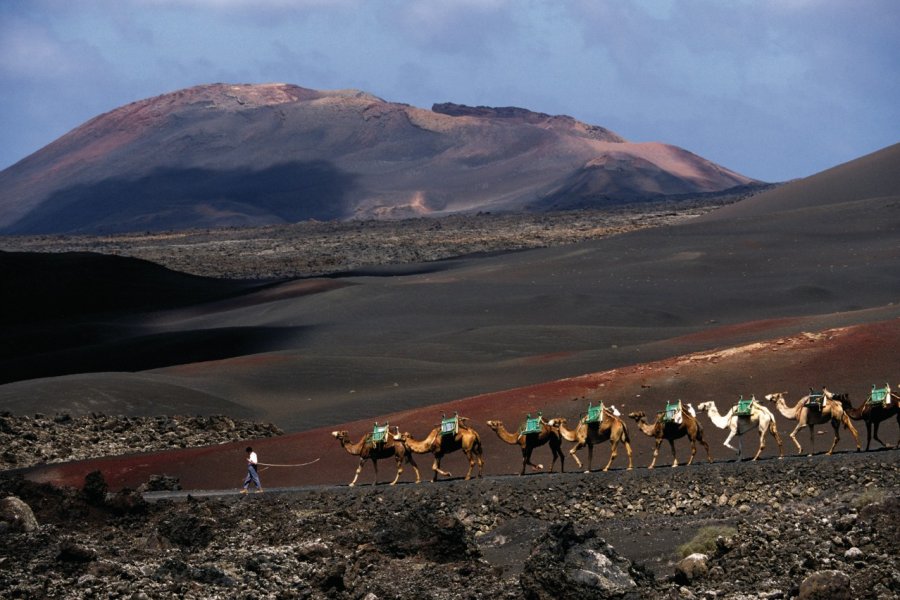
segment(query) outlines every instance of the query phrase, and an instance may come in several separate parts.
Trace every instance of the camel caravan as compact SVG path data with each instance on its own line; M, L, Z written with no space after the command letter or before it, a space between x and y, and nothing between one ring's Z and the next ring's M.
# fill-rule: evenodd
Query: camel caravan
M751 460L757 461L765 448L767 435L773 438L779 449L778 460L784 457L784 448L773 411L752 395L746 400L742 395L722 414L714 401L701 402L696 408L679 400L667 403L651 424L642 410L629 413L641 432L654 440L654 450L648 469L655 468L662 442L667 440L673 456L672 468L679 466L674 441L685 438L690 442L691 452L686 465L692 465L699 444L704 448L707 462L713 461L698 413L705 414L714 427L729 431L723 445L736 453L739 461L745 458L742 441L745 433L758 433L758 447ZM609 442L611 454L602 471L608 471L617 457L620 445L625 449L628 471L633 468L631 439L624 419L615 406L589 403L586 411L578 416L572 430L566 417L544 418L541 413L527 415L517 428L510 430L499 419L485 422L505 444L519 447L522 457L520 476L530 467L537 472L544 469L543 464L531 462L534 450L546 444L553 455L549 472L553 472L558 459L561 473L565 471L564 441L573 444L568 452L580 470L584 465L576 453L586 446L588 451L585 473L592 472L594 446ZM414 469L416 484L421 478L414 454L432 454L432 482L436 482L439 476L452 477L451 473L441 468L441 460L447 454L462 450L469 464L464 480L483 476L484 460L481 438L467 418L456 414L450 417L443 415L441 421L421 439L388 424L377 424L354 444L347 431L335 431L331 433L349 454L360 458L351 486L355 485L367 460L372 462L374 473L373 486L378 480L378 459L394 459L397 471L390 485L395 485L399 480L406 462ZM884 447L890 447L878 437L879 423L894 417L900 428L900 396L892 392L889 383L881 387L873 386L866 400L854 408L847 393L836 394L823 387L820 393L811 390L791 406L786 399L788 392L769 393L763 397L783 417L797 423L789 435L800 455L804 452L796 434L805 427L809 430L810 442L807 455L814 455L814 426L830 423L835 435L826 455L832 454L840 439L840 428L848 430L855 440L857 451L861 450L858 432L851 421L864 421L867 433L866 452L873 438ZM736 437L738 446L731 445Z

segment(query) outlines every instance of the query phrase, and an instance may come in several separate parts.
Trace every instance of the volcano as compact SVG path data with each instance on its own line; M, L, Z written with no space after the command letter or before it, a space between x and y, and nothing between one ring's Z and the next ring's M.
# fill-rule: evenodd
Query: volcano
M450 103L436 104L429 110L387 101L359 90L316 91L285 83L253 85L207 84L135 102L96 117L0 173L0 234L99 233L274 224L313 219L384 219L483 211L543 210L604 205L677 195L715 192L758 183L673 145L631 142L606 129L565 116L554 116L514 107L471 107Z

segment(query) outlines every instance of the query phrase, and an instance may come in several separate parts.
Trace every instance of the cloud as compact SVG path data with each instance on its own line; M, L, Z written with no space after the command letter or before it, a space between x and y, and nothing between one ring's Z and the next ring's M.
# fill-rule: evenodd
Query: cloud
M485 59L489 58L498 42L510 38L518 29L515 6L511 0L460 0L441 2L426 0L414 0L410 2L386 3L387 10L379 11L379 20L384 28L397 30L405 41L422 50L464 55L478 55Z
M0 76L31 80L55 80L63 78L86 77L102 69L104 61L95 48L81 41L64 41L55 36L51 30L26 20L13 18L0 23Z

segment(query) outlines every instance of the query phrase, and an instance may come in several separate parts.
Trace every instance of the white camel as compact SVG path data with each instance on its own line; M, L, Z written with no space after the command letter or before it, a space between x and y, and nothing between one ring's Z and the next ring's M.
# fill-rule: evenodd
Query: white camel
M759 448L752 460L757 460L765 447L765 433L770 432L779 446L779 459L783 458L783 445L777 427L774 415L770 410L757 402L754 397L752 401L749 415L738 415L737 407L733 406L725 415L721 415L713 401L704 402L698 405L697 410L706 412L713 424L720 429L730 429L729 434L724 442L725 446L739 453L739 460L743 460L742 436L746 433L755 429L759 431ZM738 448L734 448L730 442L736 435L738 439Z

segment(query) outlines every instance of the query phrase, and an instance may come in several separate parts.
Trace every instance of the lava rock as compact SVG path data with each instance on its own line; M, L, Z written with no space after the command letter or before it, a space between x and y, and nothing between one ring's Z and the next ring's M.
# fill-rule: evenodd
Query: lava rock
M850 579L844 572L833 570L815 572L801 583L799 595L799 600L851 600Z
M9 531L18 532L31 532L37 530L39 526L38 522L30 506L19 498L14 496L10 496L0 500L0 522L5 523Z

